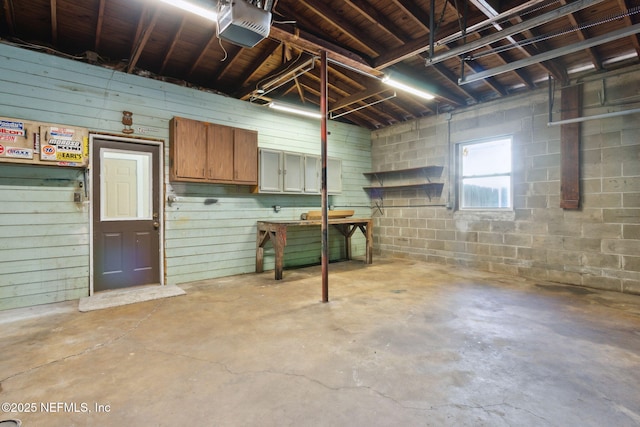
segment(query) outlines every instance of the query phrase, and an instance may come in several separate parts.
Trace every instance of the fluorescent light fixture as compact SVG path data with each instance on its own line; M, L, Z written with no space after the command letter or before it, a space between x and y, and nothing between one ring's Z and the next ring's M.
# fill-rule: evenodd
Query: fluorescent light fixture
M390 86L395 88L423 98L429 100L435 99L435 96L431 94L408 85L399 81L393 79L387 75L381 79L382 82Z
M305 109L298 108L294 106L291 106L273 102L269 102L268 107L273 109L290 113L318 119L323 118L320 112L313 111Z
M197 15L217 23L217 15L216 11L202 7L190 2L183 0L160 0L160 1Z

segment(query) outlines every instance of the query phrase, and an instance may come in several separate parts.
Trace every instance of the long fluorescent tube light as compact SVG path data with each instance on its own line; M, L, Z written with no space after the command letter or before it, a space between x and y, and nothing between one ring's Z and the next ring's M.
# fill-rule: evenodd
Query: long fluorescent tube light
M271 102L267 105L271 108L277 110L294 114L302 115L308 117L319 119L322 117L321 113L309 110L297 108L293 106L284 105L279 103Z
M160 0L160 1L197 15L217 23L217 14L215 11L205 8L184 0Z
M408 85L399 81L393 79L389 76L385 76L380 80L384 83L388 85L397 89L405 91L409 93L423 98L429 100L435 99L435 96L431 94Z

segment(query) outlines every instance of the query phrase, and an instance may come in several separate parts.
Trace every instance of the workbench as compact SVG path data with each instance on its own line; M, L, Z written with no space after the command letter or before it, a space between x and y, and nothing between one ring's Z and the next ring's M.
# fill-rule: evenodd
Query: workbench
M287 228L291 226L321 226L321 220L284 220L280 221L257 221L257 228L256 251L256 273L263 272L264 247L267 242L271 241L273 245L275 254L275 280L281 280L283 276L283 266L284 250L287 240ZM334 219L328 219L328 224L334 227L345 237L346 255L349 260L352 258L351 249L351 237L358 228L364 234L366 241L366 247L365 264L372 264L373 240L373 223L371 218L338 218Z

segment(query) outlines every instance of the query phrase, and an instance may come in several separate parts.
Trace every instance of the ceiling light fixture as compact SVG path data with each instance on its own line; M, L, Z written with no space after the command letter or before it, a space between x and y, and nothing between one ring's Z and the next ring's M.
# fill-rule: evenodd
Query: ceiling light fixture
M285 105L280 103L270 102L268 105L268 107L276 110L290 113L318 119L323 118L320 112L313 111L305 109L298 108L294 106Z
M382 82L390 86L395 88L423 98L429 100L435 99L435 96L429 93L416 88L399 81L391 78L391 77L387 75L381 79Z
M217 23L217 13L213 10L208 9L197 5L193 3L183 0L159 0L162 2L173 6L197 15Z

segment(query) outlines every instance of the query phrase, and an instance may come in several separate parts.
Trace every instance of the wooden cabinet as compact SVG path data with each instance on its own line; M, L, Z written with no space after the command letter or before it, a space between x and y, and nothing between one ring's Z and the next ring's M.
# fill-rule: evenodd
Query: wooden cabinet
M215 181L228 182L234 180L234 133L233 128L225 126L213 125L207 125L206 144L207 145L206 156L208 166L207 179Z
M177 181L223 183L251 185L257 185L258 179L258 167L257 132L183 118L175 117L170 122L171 147L170 152L170 180Z
M252 185L257 185L258 177L258 169L257 132L242 129L234 128L234 159L233 163L234 167L234 182L240 183L244 183Z
M204 180L206 177L206 157L201 155L196 155L196 153L201 153L206 151L207 129L203 123L192 120L174 118L170 123L171 139L171 165L172 179L179 180Z

